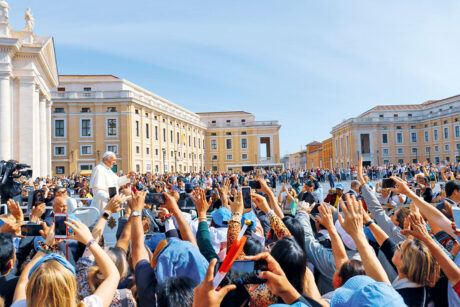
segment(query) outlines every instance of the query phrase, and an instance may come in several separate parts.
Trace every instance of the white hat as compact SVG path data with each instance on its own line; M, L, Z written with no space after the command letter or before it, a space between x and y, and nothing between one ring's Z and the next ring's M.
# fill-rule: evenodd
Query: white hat
M102 160L103 160L113 155L114 156L116 157L116 154L115 153L110 151L106 151L103 155Z

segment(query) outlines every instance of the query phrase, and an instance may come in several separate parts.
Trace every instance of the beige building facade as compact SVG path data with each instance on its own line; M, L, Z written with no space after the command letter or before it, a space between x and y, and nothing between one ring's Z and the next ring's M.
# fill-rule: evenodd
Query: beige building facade
M52 157L52 174L59 176L91 171L100 161L105 150L117 153L118 159L114 172L123 173L133 170L140 173L186 172L202 171L204 167L204 136L206 127L201 121L198 115L128 81L111 75L69 75L59 77L59 86L52 91L53 106L51 119L52 133L51 149Z
M436 163L443 161L460 161L460 95L444 99L428 101L422 104L377 106L354 118L349 119L332 128L332 155L334 167L346 167L356 164L361 154L365 165L375 165L403 163L409 163L417 161L430 161Z
M232 111L230 112L219 112L197 113L200 117L203 124L207 127L205 137L205 169L214 171L241 170L246 171L259 168L282 168L280 161L279 128L281 127L277 121L256 121L254 115L250 113L242 111Z

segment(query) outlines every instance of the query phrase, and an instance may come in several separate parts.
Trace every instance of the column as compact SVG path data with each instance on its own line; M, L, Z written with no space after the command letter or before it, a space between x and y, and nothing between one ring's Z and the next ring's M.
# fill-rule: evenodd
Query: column
M47 118L46 113L46 100L43 96L39 98L39 129L40 133L39 137L40 145L39 144L40 152L40 176L46 176L47 174L48 164L47 160L48 154L47 149L48 145L47 136L47 127L46 122Z
M46 154L47 160L47 170L46 175L51 176L52 174L52 153L53 155L51 143L52 133L52 124L51 120L52 106L52 101L48 100L46 104L46 125L47 141L46 139L47 145L47 156Z
M34 177L38 177L41 176L41 158L42 152L41 154L40 139L40 111L39 90L38 86L34 83L34 88L32 105L33 127L33 151L32 155L33 157L32 162L32 166L34 173Z
M11 127L11 103L10 88L11 90L10 81L10 77L9 73L5 75L0 75L0 160L7 160L12 159L11 152L11 144L12 140Z

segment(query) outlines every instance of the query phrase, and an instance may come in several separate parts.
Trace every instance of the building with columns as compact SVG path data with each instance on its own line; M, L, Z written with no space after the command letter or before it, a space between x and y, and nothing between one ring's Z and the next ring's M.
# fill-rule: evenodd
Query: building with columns
M51 175L51 108L52 104L51 97L51 90L58 85L58 75L53 38L49 36L40 36L33 33L34 21L33 17L28 8L25 15L25 26L23 31L12 30L8 22L9 12L9 5L3 0L0 3L0 160L7 160L12 159L28 164L33 168L33 177Z
M230 111L226 112L211 112L197 113L206 127L206 162L205 169L215 171L240 170L247 171L259 168L282 168L283 164L280 161L279 130L281 126L277 121L256 121L254 115L250 113L242 111Z
M105 151L114 151L119 158L113 171L126 173L131 170L142 173L180 172L202 171L204 167L204 132L206 128L198 115L126 80L110 75L60 75L59 86L52 91L53 106L52 111L52 155L53 175L67 175L90 171L100 162Z

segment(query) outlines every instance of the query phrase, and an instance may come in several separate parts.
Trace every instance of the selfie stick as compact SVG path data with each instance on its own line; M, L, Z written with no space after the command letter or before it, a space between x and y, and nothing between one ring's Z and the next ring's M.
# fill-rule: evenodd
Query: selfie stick
M224 278L237 258L240 254L243 249L247 239L247 237L243 236L247 229L247 227L253 223L249 220L245 220L245 223L242 228L237 239L233 243L230 248L223 262L214 278L213 283L213 288L216 289Z

